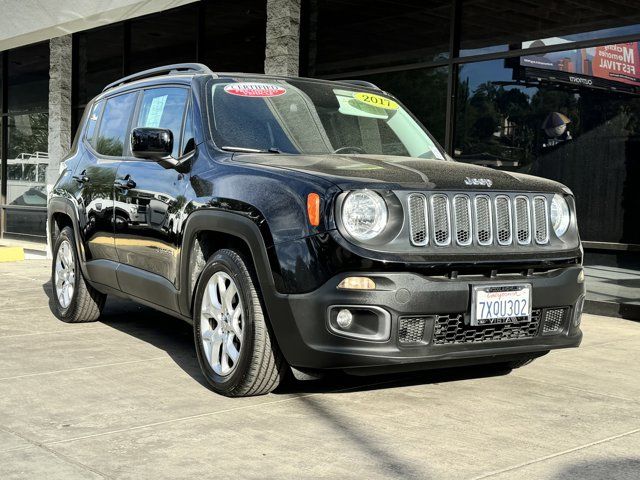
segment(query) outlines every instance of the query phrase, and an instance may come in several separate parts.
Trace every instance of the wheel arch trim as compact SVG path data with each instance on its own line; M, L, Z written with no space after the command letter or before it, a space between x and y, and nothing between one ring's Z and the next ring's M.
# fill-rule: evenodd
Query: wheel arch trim
M270 297L269 293L276 293L276 285L274 277L274 269L278 270L277 260L269 254L263 232L253 220L241 214L208 209L196 211L189 216L184 229L179 269L180 275L179 286L179 306L181 314L191 317L193 301L193 294L196 289L196 285L191 286L190 278L191 274L191 252L193 251L198 234L202 232L220 233L240 238L248 246L259 283L259 288L265 298Z
M70 199L61 197L51 197L48 203L47 212L47 220L49 228L48 234L51 247L53 251L54 243L54 217L57 213L65 215L71 219L74 235L74 239L82 273L87 279L91 281L86 266L86 256L84 246L81 240L80 234L79 217L77 207Z

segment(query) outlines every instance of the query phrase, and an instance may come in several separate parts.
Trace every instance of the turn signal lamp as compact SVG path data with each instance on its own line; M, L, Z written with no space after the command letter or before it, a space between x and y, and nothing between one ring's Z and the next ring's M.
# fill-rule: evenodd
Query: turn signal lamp
M376 286L375 282L371 278L365 277L347 277L341 281L337 288L339 289L352 290L375 290Z
M307 201L307 210L309 221L311 226L319 226L320 222L320 195L314 192L308 194Z

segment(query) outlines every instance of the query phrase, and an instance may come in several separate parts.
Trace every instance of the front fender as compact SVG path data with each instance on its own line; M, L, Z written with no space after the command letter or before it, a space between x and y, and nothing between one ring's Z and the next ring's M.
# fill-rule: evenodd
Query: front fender
M187 219L185 224L181 251L180 272L179 307L182 314L191 317L192 299L192 293L195 286L190 283L191 254L194 249L198 232L209 231L231 235L241 238L249 247L260 286L263 292L276 292L278 288L276 279L280 277L278 261L272 248L267 248L272 242L269 232L260 229L255 219L240 214L211 209L194 211Z

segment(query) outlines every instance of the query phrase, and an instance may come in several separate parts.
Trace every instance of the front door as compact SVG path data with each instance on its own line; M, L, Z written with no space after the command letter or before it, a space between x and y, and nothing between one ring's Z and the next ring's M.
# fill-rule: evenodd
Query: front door
M161 276L173 284L177 284L179 249L178 233L186 200L184 195L188 182L188 175L154 161L130 158L123 160L118 169L115 196L116 247L120 263ZM180 157L181 135L189 90L181 87L158 87L144 90L137 117L133 123L133 128L140 127L166 128L172 131L174 142L173 158Z
M124 145L130 119L136 103L137 93L129 93L102 100L94 105L88 119L88 123L83 140L85 153L75 172L74 179L78 188L76 194L79 211L80 234L83 241L87 261L103 259L114 261L118 260L115 248L114 231L114 183L124 150Z

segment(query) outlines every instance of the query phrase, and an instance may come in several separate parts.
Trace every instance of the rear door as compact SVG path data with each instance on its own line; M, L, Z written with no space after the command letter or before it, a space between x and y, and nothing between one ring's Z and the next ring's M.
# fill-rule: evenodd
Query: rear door
M135 108L138 92L117 95L97 102L88 117L84 140L85 152L81 162L75 170L74 178L78 186L77 197L80 214L80 233L84 244L87 261L102 259L117 261L114 236L115 231L114 222L115 218L114 185L117 170L125 150L125 145L132 115Z
M116 218L116 245L119 261L123 264L161 276L173 284L177 284L177 274L179 255L178 229L185 202L184 194L188 180L188 175L153 161L128 157L120 165L117 172L118 182L123 188L116 187L115 196ZM174 86L147 88L142 91L140 103L132 128L142 127L164 128L172 131L174 145L172 156L177 159L182 153L181 142L190 88ZM127 283L121 282L122 289L139 296L140 292L128 291ZM124 212L120 218L119 211Z

